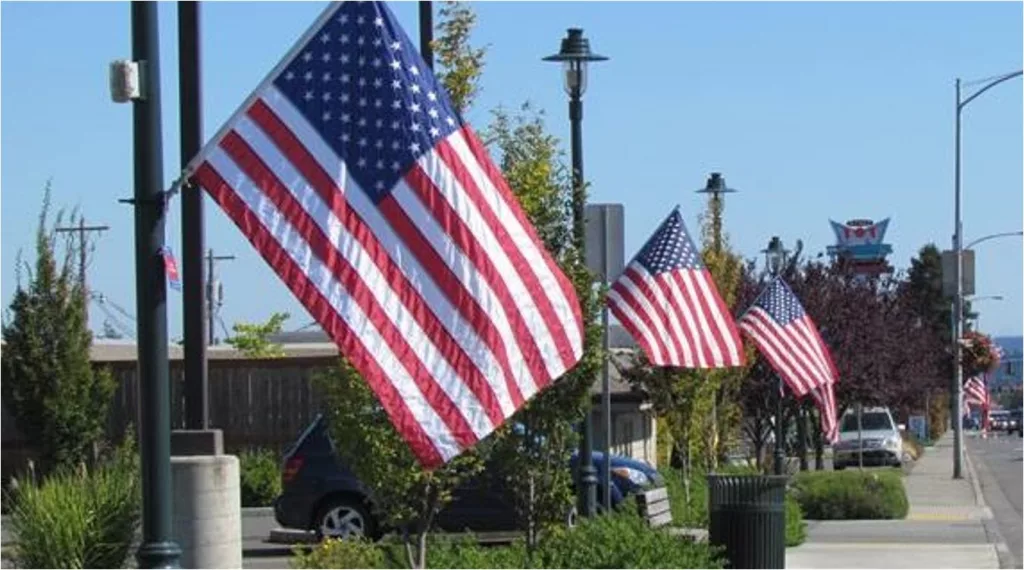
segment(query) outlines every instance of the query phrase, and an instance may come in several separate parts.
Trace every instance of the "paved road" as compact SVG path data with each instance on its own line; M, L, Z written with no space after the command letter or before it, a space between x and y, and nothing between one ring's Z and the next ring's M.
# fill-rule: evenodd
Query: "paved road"
M993 519L988 522L987 531L1006 543L1010 553L1001 553L1006 560L1000 560L1003 567L1021 568L1024 561L1022 538L1022 472L1022 440L1018 435L1009 436L1003 435L986 439L974 438L967 438L967 451L977 473L983 496L993 515Z

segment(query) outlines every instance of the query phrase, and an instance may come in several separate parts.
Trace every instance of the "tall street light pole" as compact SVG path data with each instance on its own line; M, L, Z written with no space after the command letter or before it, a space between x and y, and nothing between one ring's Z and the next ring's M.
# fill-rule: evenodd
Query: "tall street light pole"
M1005 81L1024 74L1024 69L997 77L986 83L966 99L962 98L962 85L959 77L955 83L956 98L955 115L955 212L954 247L956 259L955 270L955 289L953 323L954 384L953 389L955 410L953 426L954 430L954 450L953 479L962 479L963 447L963 420L961 412L963 404L963 388L962 347L960 342L963 324L963 234L961 210L962 197L961 188L961 120L963 108L986 91Z
M783 417L784 384L781 376L776 373L777 386L776 394L775 429L775 441L773 467L775 475L784 475L785 451L785 428ZM781 278L782 271L786 264L786 257L789 252L785 249L781 240L778 236L773 236L770 241L768 247L762 251L766 257L767 268L773 279Z
M135 248L139 378L140 382L140 445L142 480L142 542L136 554L140 568L175 568L179 567L181 551L172 536L170 441L170 411L166 300L166 277L161 253L164 246L164 220L165 196L163 189L158 6L156 2L132 1L131 6L132 45L133 59L141 68L141 96L133 101Z
M583 174L582 129L582 97L586 89L588 63L609 59L591 52L589 42L583 35L583 29L570 28L562 41L559 53L545 57L543 61L562 62L564 72L564 88L569 97L569 113L571 124L572 193L573 219L573 240L581 260L585 258L585 180ZM589 390L582 434L583 440L579 456L578 469L579 511L583 517L593 517L596 513L596 498L597 472L593 464L592 417Z

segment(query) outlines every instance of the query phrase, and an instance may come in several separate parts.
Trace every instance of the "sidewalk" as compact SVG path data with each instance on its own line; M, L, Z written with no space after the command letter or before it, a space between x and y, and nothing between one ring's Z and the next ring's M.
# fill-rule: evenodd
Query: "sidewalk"
M903 480L910 505L907 519L894 521L808 521L808 541L798 547L786 549L786 568L1000 568L995 545L989 543L982 521L991 517L991 512L984 504L972 465L964 463L964 479L952 479L953 441L951 431L929 448Z

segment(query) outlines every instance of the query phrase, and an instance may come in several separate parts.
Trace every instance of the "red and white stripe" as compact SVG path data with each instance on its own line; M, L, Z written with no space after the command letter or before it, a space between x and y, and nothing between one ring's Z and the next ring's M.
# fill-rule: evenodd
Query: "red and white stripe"
M609 290L607 300L610 310L639 344L653 365L692 368L718 368L744 365L744 357L741 339L733 319L706 269L669 271L653 275L637 261L633 261Z
M572 285L545 249L483 145L468 127L458 130L420 158L388 196L376 204L349 174L345 163L283 95L268 83L194 164L193 176L224 210L369 383L399 431L424 466L437 467L485 437L541 389L573 367L582 355L583 329L580 306Z
M738 323L739 328L748 334L793 392L800 397L817 388L831 384L838 380L838 373L826 347L809 316L805 315L782 327L763 308L754 305L741 318Z
M825 440L830 443L836 442L839 437L838 415L835 394L835 385L831 382L812 390L810 394L819 410L821 423L821 429Z
M990 396L984 379L980 376L975 376L967 380L964 386L964 400L966 403L987 408L990 406Z

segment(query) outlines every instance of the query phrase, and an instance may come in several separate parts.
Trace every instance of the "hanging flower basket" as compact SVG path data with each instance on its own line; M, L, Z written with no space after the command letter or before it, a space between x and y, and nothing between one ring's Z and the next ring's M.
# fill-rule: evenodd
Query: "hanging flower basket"
M962 338L962 363L965 380L981 373L992 372L999 366L998 357L993 340L989 336L973 331L964 334Z

